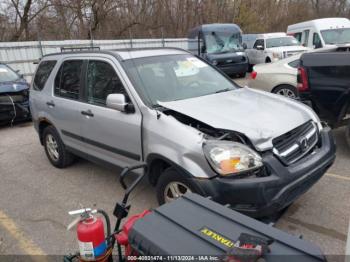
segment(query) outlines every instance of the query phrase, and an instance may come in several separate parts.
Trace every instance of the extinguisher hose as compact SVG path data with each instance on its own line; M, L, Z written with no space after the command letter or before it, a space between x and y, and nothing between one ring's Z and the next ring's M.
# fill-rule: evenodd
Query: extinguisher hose
M108 215L104 210L98 209L97 212L98 213L102 214L106 222L107 237L106 238L108 247L110 244L111 228L110 224L110 220Z

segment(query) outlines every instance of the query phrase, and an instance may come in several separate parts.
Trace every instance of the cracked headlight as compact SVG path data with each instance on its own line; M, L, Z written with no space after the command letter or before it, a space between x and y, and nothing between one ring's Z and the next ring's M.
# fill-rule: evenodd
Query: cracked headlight
M259 168L263 165L262 160L258 153L254 151L248 147L240 143L235 142L223 141L206 141L203 145L203 149L205 156L215 171L221 175L225 176L233 174L238 174Z

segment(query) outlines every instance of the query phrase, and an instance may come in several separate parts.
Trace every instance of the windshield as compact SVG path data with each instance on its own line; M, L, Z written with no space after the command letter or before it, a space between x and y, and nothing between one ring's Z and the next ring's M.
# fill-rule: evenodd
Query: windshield
M274 38L266 39L266 47L269 48L285 46L297 46L301 44L293 37L290 37L286 36L288 37L284 37Z
M209 65L201 60L191 55L168 55L161 56L141 58L124 61L123 65L136 90L142 99L148 104L152 106L157 106L159 102L166 102L191 98L228 91L236 89L233 83Z
M324 40L325 44L341 44L350 43L350 28L339 28L341 29L337 29L325 30L321 31L322 36Z
M229 31L225 32L206 32L205 34L206 48L207 53L223 53L228 52L243 51L241 34L237 32L233 33Z
M0 82L8 82L15 81L19 79L19 76L11 69L7 66L2 64L0 64Z

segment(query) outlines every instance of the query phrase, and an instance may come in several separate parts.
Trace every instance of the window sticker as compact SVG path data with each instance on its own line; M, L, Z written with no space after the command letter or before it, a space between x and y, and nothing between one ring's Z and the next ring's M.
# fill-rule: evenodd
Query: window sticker
M200 60L194 57L189 57L191 58L187 58L187 60L197 67L199 68L203 68L208 66L207 64Z

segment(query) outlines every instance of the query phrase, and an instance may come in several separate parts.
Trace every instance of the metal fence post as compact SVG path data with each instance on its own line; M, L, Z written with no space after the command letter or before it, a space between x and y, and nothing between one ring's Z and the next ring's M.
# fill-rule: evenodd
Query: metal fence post
M129 34L130 44L130 48L133 48L132 36L131 31L129 28Z
M161 27L161 33L162 43L162 47L165 47L165 43L164 34L163 27Z

